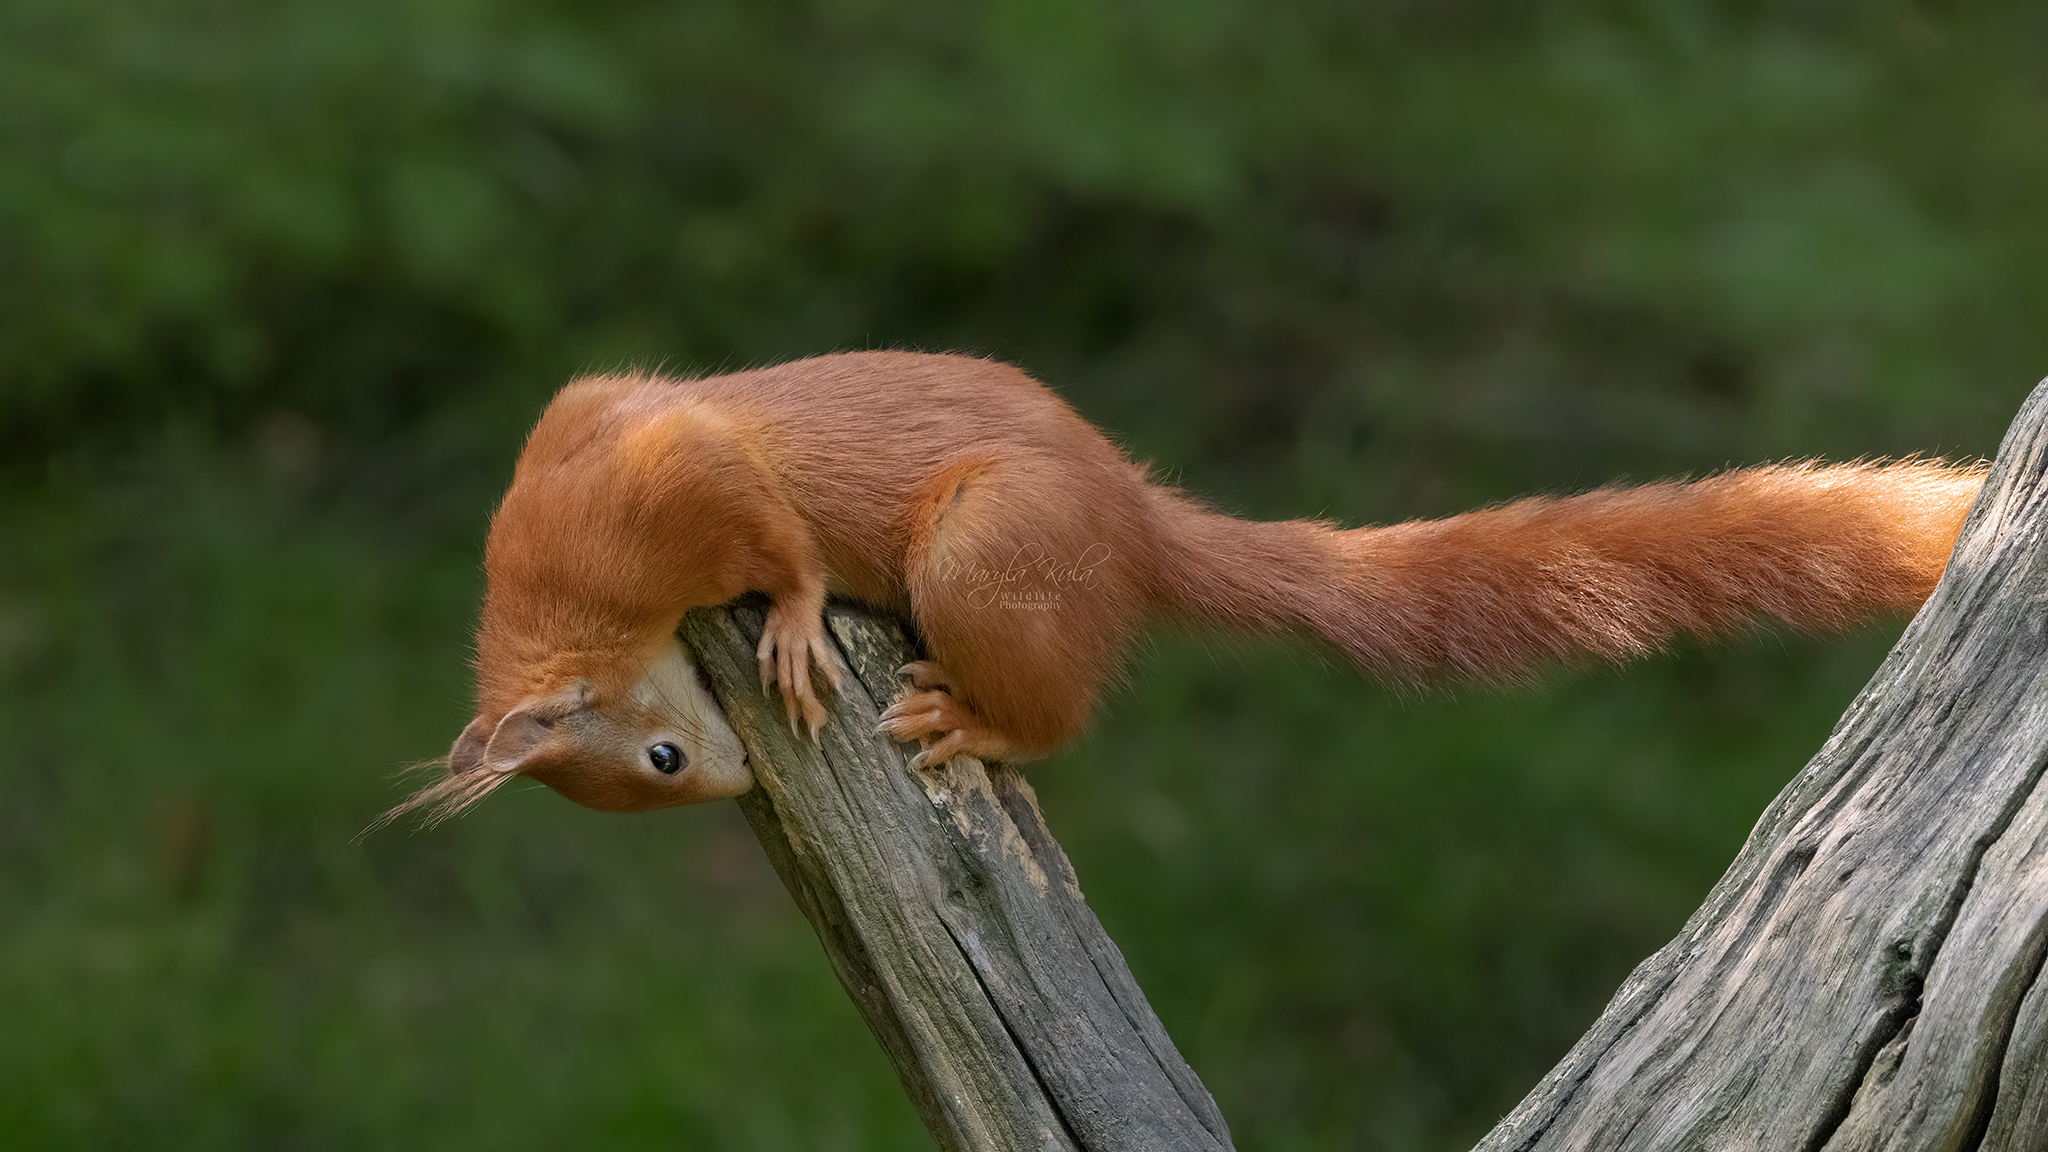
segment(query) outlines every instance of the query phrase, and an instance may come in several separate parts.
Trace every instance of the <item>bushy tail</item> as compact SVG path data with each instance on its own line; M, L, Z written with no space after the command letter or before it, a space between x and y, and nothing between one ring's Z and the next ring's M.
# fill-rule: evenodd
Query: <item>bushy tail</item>
M1701 480L1604 489L1566 498L1537 497L1444 519L1348 530L1314 522L1250 523L1213 513L1174 493L1161 492L1162 554L1156 597L1170 613L1241 627L1300 631L1323 637L1364 669L1398 680L1425 681L1444 676L1508 679L1540 663L1594 656L1616 661L1649 654L1680 632L1703 636L1726 633L1761 614L1806 631L1837 628L1882 612L1916 610L1937 583L1985 469L1914 460L1887 464L1787 464L1736 470Z

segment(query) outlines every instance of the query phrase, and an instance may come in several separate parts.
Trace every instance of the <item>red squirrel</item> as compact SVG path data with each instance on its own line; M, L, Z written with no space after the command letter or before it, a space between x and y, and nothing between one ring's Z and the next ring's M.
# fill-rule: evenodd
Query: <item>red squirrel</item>
M903 669L911 690L883 714L880 728L899 742L924 741L919 767L962 755L1012 762L1042 756L1080 733L1140 623L1152 616L1319 637L1367 672L1406 682L1448 676L1500 680L1540 663L1587 655L1615 660L1647 654L1677 632L1712 636L1764 614L1805 630L1836 627L1876 612L1915 610L1936 584L1985 471L1933 462L1768 465L1682 481L1529 499L1438 520L1346 529L1320 521L1249 522L1225 515L1154 479L1049 390L1013 366L964 356L873 351L831 355L699 380L630 373L579 378L556 396L535 425L488 533L485 596L476 638L477 713L450 750L447 776L400 807L449 815L517 774L535 778L591 807L629 812L740 794L751 772L673 635L684 612L758 591L769 603L758 654L763 690L778 689L790 719L817 733L826 718L816 683L840 684L820 619L827 595L844 596L909 620L929 655Z

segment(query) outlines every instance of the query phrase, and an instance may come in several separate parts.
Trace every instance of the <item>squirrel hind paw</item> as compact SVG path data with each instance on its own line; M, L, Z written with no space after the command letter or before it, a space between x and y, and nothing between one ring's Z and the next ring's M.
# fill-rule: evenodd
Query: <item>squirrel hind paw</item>
M960 755L969 755L985 761L1010 759L1010 742L980 720L970 708L945 691L937 689L913 690L882 713L877 730L902 743L933 737L933 742L912 758L912 767L921 769L934 766Z

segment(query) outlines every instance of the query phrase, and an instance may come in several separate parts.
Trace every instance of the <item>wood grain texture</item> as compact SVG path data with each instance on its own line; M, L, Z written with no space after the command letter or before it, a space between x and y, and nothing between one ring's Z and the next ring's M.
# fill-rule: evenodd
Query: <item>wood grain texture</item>
M2048 1007L2039 977L2048 936L2048 683L2042 678L2048 642L2048 382L2023 406L1937 590L1815 758L1768 808L1734 863L1675 940L1637 967L1588 1034L1480 1146L1483 1152L1652 1149L1836 1150L1981 1149L2018 1152L2048 1148Z
M1030 787L1016 771L963 757L930 772L912 771L900 746L874 731L880 712L900 691L894 671L913 656L897 625L837 607L828 610L828 631L850 672L818 744L791 734L779 703L759 689L753 654L763 622L758 606L692 612L681 628L748 753L758 785L738 800L779 874L814 927L842 983L896 1068L907 1092L942 1148L964 1150L1230 1149L1228 1129L1206 1090L1175 1050L1114 945L1086 905L1070 865L1044 824Z

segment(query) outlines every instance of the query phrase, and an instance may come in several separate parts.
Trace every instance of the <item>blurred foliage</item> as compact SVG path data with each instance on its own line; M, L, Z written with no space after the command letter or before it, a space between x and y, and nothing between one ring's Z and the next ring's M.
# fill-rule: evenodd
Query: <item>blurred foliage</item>
M29 1147L565 1147L895 1148L918 1143L916 1120L729 806L618 820L522 792L430 834L352 837L398 790L386 773L441 749L464 718L464 640L484 516L537 405L575 370L632 362L701 372L856 346L982 351L1021 363L1192 488L1246 513L1391 520L1547 489L1793 455L1985 454L2048 356L2047 13L2022 4L1129 2L740 2L4 0L0 24L0 723L13 739L0 769L0 1144ZM1161 636L1093 738L1033 774L1103 919L1248 1149L1466 1147L1561 1055L1632 964L1671 935L1896 632L1818 643L1769 636L1516 694L1396 701L1292 648Z

